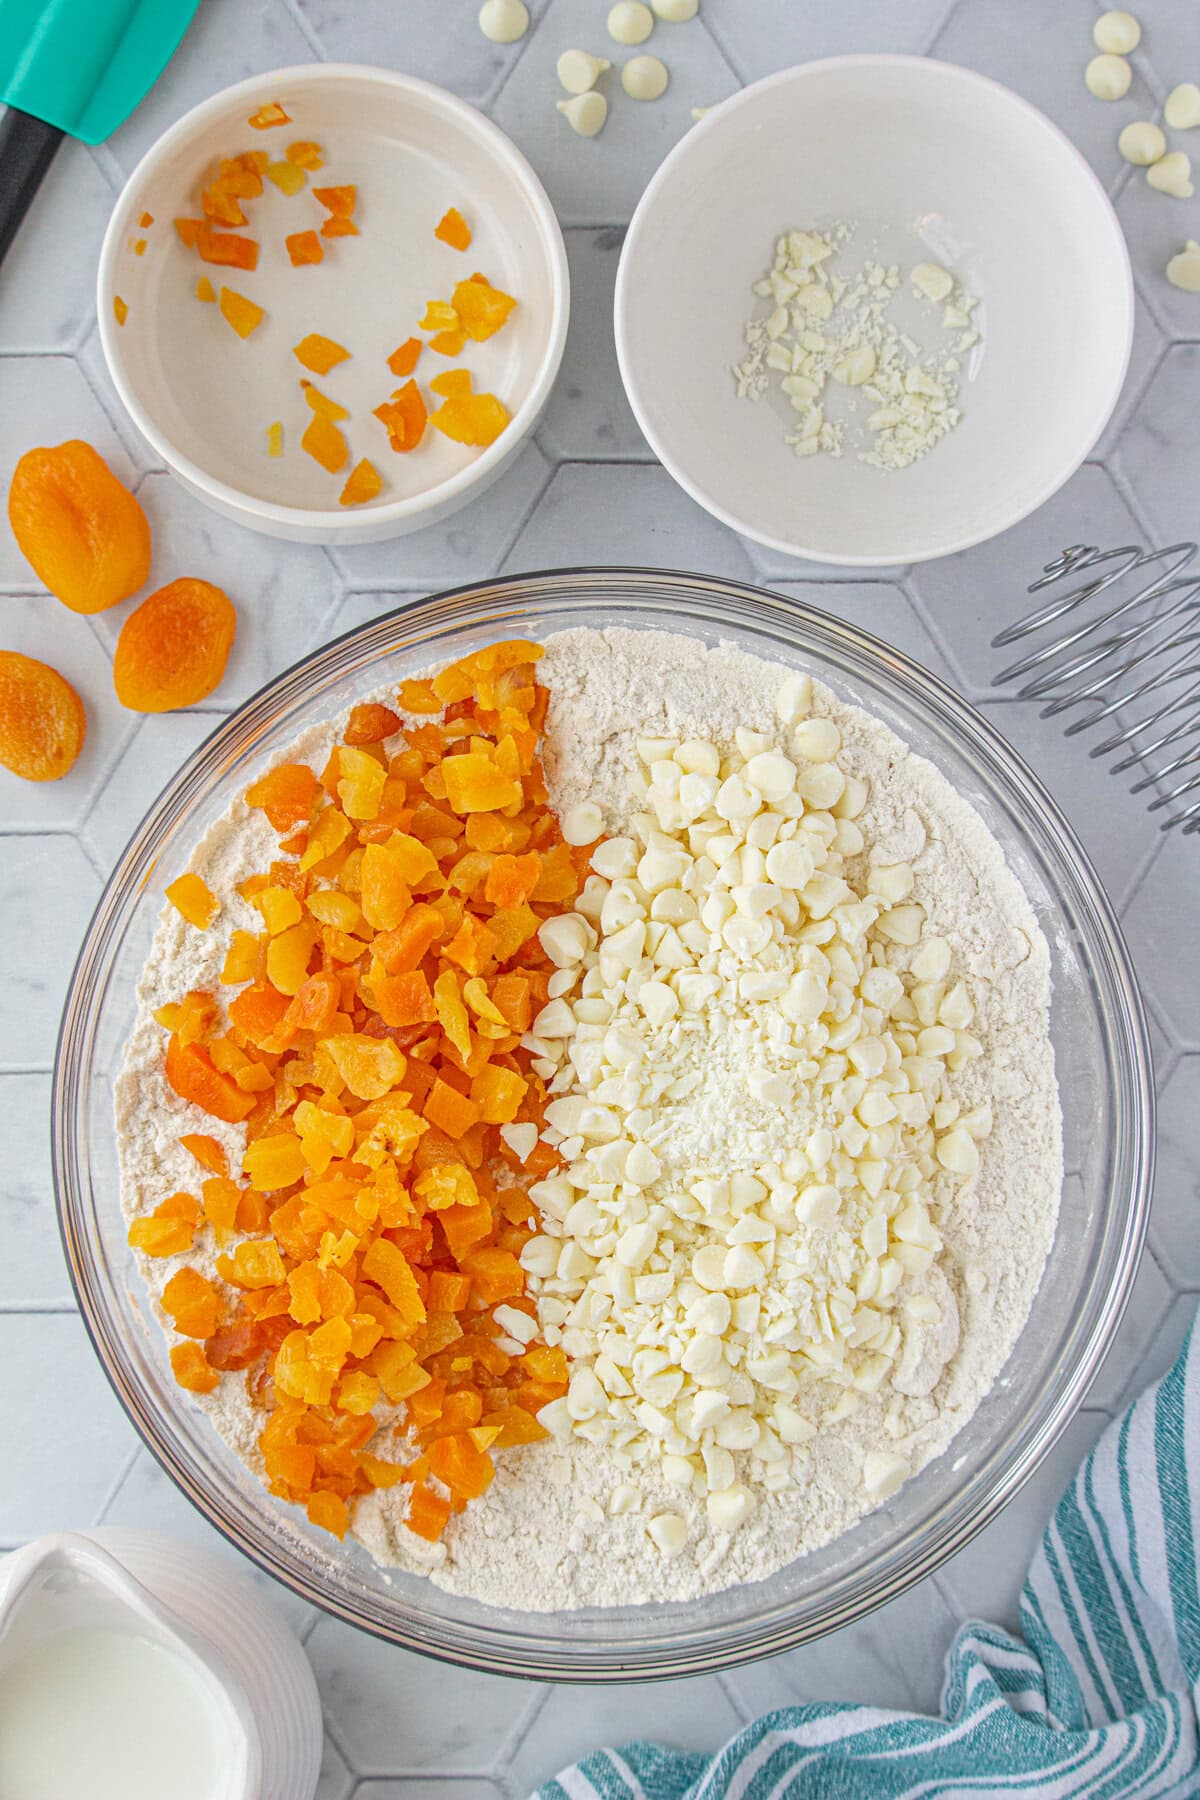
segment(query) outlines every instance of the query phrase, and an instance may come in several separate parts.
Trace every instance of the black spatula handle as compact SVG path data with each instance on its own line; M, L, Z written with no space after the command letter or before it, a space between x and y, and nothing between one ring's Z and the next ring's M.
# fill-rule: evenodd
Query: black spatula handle
M61 129L10 106L0 118L0 262L4 258L63 137Z

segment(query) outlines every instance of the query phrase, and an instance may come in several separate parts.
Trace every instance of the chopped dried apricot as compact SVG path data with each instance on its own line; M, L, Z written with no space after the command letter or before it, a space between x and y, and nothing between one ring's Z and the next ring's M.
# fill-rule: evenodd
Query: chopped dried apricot
M239 337L246 339L255 331L265 316L264 309L236 291L222 285L219 295L219 311Z
M337 473L344 465L349 455L349 447L342 433L326 418L320 415L313 415L301 438L301 448L330 473Z
M429 384L431 391L444 398L450 398L471 393L472 379L469 370L459 370L448 370L432 378Z
M206 276L202 276L197 280L196 291L197 299L205 303L215 303L217 299L217 294L210 279Z
M195 1104L202 1110L229 1123L238 1123L247 1117L254 1107L253 1095L242 1092L230 1078L215 1068L208 1052L202 1044L183 1045L176 1034L169 1041L166 1054L165 1072L168 1083L180 1097Z
M315 230L309 229L285 237L285 243L291 263L295 267L321 263L324 256L323 246Z
M237 614L223 590L199 578L182 577L155 591L125 620L118 639L113 665L115 692L122 705L139 712L158 713L192 705L207 697L221 681L236 632Z
M374 414L387 428L391 448L398 452L408 452L417 447L423 437L428 416L424 400L415 381L411 379L393 394L391 400L374 409Z
M214 1336L222 1317L223 1309L220 1295L209 1280L192 1268L186 1267L177 1272L164 1287L162 1298L164 1310L171 1316L176 1330L186 1337L203 1340Z
M464 251L469 248L472 241L472 235L469 227L459 211L451 206L443 216L435 228L434 235L454 249Z
M262 130L283 126L293 121L280 102L275 101L265 104L250 115L247 121L251 128Z
M49 665L16 652L0 650L0 763L23 779L33 781L57 780L66 775L77 759L86 737L86 716L80 698L69 682Z
M70 440L57 446L28 450L15 465L8 496L9 519L20 550L45 586L73 611L92 614L123 601L143 585L149 573L151 550L149 523L138 501L91 446L82 440Z
M518 303L515 298L495 288L478 273L456 285L453 295L453 306L462 328L473 341L484 341L501 329Z
M201 260L216 266L234 267L252 273L257 266L259 244L254 240L227 233L214 232L206 224L201 226L196 237L196 248Z
M383 486L382 478L370 460L363 458L355 465L339 496L339 504L344 506L361 505L377 497Z
M274 421L267 428L267 452L269 457L277 458L282 456L284 447L283 434L283 426L281 421Z
M324 166L324 157L322 148L317 142L302 140L289 145L285 153L287 161L305 170L314 171Z
M306 184L305 172L297 165L288 161L269 163L265 173L267 178L282 192L287 195L293 195L301 190Z
M329 213L336 217L349 218L355 211L357 195L357 187L353 184L348 185L313 188L313 196Z
M387 364L391 372L398 378L403 378L412 374L420 355L422 347L420 340L414 336L405 340L387 359Z
M440 713L443 709L443 704L430 681L421 679L409 679L400 683L397 696L400 704L405 711L419 715Z
M359 227L348 217L337 215L330 215L322 224L320 230L321 237L329 239L359 235Z
M399 731L402 723L398 715L386 706L376 702L353 706L343 737L346 743L353 746L380 742Z
M337 401L322 393L315 384L302 377L301 386L307 404L313 413L332 422L337 423L350 417L349 409Z
M293 353L303 366L320 375L325 375L337 364L349 358L350 352L333 340L320 334L310 333L293 347Z
M310 819L316 803L318 784L313 770L306 764L287 763L277 765L245 791L244 799L247 805L263 810L275 831L282 836L290 833Z
M172 1347L170 1354L171 1365L177 1384L186 1390L202 1394L212 1392L219 1384L219 1376L216 1370L210 1365L200 1344L190 1340Z
M508 425L510 416L501 401L492 393L453 396L445 400L442 406L430 416L430 423L453 441L479 447L490 445Z
M127 319L129 310L127 302L118 293L113 296L113 311L116 322L119 327L124 325Z
M466 334L459 327L438 332L428 340L430 349L448 358L458 356L462 351L466 342Z
M207 930L220 911L220 902L201 877L192 872L187 872L168 885L165 891L166 897L184 918L198 929Z
M181 1146L188 1151L201 1166L217 1176L225 1176L228 1171L228 1159L224 1149L218 1140L207 1134L183 1134L179 1140Z

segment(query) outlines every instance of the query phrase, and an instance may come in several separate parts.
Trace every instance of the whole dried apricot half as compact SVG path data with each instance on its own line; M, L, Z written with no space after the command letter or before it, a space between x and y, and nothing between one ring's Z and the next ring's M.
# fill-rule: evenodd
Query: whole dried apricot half
M149 574L151 553L150 527L141 506L92 446L81 440L70 440L57 446L31 449L20 458L13 473L8 498L9 519L19 547L45 586L73 611L90 615L123 601L143 586Z
M113 669L117 697L128 709L151 714L193 705L211 693L222 678L236 629L236 611L223 590L201 579L185 577L172 581L149 596L124 622L115 651Z
M86 735L86 714L77 692L61 674L45 663L11 651L0 651L0 763L26 781L56 781L67 773L77 759Z

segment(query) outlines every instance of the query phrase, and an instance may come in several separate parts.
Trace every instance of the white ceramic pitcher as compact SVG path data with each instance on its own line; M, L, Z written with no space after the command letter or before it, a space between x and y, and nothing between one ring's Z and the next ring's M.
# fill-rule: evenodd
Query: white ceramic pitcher
M212 1800L311 1800L318 1779L321 1750L320 1708L312 1673L299 1645L245 1577L189 1546L147 1534L112 1531L93 1535L59 1534L42 1538L0 1560L0 1678L60 1634L96 1631L128 1633L171 1653L212 1723L219 1750Z

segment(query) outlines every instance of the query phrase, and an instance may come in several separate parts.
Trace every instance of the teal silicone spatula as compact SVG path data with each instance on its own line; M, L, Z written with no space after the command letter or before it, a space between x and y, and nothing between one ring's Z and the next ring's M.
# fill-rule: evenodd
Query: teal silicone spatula
M3 258L65 134L91 144L103 141L126 119L160 75L196 11L198 0L0 0L0 98L9 108L0 119L0 254Z

